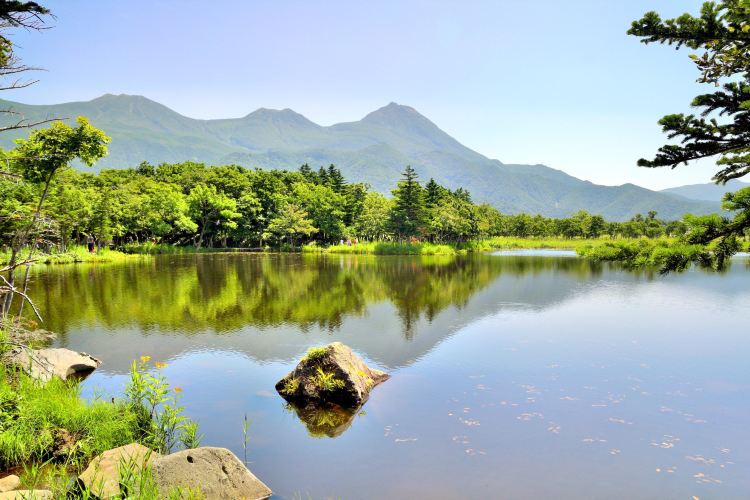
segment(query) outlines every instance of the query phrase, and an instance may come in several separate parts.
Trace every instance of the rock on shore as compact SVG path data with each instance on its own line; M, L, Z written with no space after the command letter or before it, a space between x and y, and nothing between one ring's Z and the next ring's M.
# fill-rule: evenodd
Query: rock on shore
M202 447L194 449L185 450L161 457L154 461L151 467L155 481L161 495L165 495L172 487L188 488L199 491L206 500L232 499L263 500L273 495L271 489L253 475L231 451L224 448Z
M56 376L64 380L71 378L84 378L101 365L101 361L85 353L78 352L63 348L32 349L16 348L7 355L6 360L8 364L25 371L32 377L43 381L47 381Z

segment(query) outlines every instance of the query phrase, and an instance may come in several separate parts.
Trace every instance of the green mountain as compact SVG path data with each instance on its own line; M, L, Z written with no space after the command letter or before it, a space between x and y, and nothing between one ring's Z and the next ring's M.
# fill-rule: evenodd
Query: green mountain
M720 202L725 193L730 192L734 192L743 188L750 187L750 183L742 182L738 180L731 180L725 185L717 185L713 183L686 185L662 190L661 192L675 195L694 200Z
M113 138L109 156L97 164L97 168L124 168L134 166L145 160L153 163L191 160L213 164L235 163L249 167L294 169L305 162L314 167L335 163L350 180L368 182L376 190L389 193L406 164L412 164L424 182L431 177L450 188L464 187L471 192L475 201L490 203L505 213L538 213L548 216L566 216L582 209L616 220L626 219L636 214L656 209L663 218L678 218L685 212L707 213L719 210L716 202L689 200L681 197L652 191L630 184L613 187L596 185L542 165L512 165L488 158L462 145L412 108L392 103L369 114L361 120L324 127L291 110L260 109L241 118L213 120L191 119L145 97L107 94L94 100L53 105L28 105L0 100L3 109L12 109L29 119L60 118L73 122L76 116L83 115ZM11 148L13 138L25 135L26 131L13 131L0 135L0 147Z

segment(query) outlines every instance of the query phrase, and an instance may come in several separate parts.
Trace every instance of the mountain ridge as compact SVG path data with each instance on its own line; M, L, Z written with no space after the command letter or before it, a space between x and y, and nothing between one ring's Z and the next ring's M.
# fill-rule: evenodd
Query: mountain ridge
M660 192L682 197L688 199L702 201L707 201L720 202L726 192L733 192L743 188L750 187L750 183L743 182L735 179L724 185L712 183L693 184L680 186L661 190Z
M387 193L393 188L404 167L409 163L416 169L422 181L432 178L452 189L463 187L471 192L475 201L489 203L505 213L523 212L558 217L567 216L581 209L602 215L611 220L625 220L638 213L657 210L663 218L679 218L684 212L709 213L720 209L715 201L693 200L670 193L655 192L635 185L603 186L575 178L564 172L540 164L528 165L507 164L487 157L463 145L414 108L392 102L369 113L360 120L321 126L291 109L259 108L241 117L205 120L190 118L144 96L106 94L91 100L51 105L32 105L0 100L0 106L13 109L31 120L62 117L71 122L81 114L113 138L109 155L97 164L97 168L128 168L147 160L152 163L194 161L212 164L234 163L249 167L295 169L304 162L315 166L336 164L350 181L367 182L376 190ZM25 136L24 130L0 135L0 147L10 148L14 137Z

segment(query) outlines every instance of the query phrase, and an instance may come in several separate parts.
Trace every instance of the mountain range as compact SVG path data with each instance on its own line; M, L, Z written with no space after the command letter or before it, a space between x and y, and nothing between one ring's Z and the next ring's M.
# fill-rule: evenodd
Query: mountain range
M83 115L113 138L109 155L98 163L96 168L128 168L147 160L153 164L191 160L215 165L232 163L249 167L295 169L306 162L315 168L333 163L340 168L349 181L368 182L377 191L389 193L406 165L411 164L424 182L431 177L448 188L468 188L475 202L488 202L504 213L538 213L546 216L563 217L583 209L611 220L625 220L636 214L656 210L662 218L678 218L687 212L699 214L719 211L719 204L715 198L692 199L683 192L656 192L631 184L604 186L584 181L547 166L506 164L486 157L464 146L411 107L391 103L369 114L359 121L322 126L289 109L277 110L261 108L241 118L207 120L191 119L142 96L107 94L90 101L48 105L30 105L0 100L0 108L12 110L30 120L61 118L72 123L76 116ZM26 135L27 131L19 130L0 134L0 147L12 148L12 139ZM0 125L9 123L11 118L2 118Z
M665 189L660 192L670 194L681 196L688 199L715 202L720 202L726 192L733 192L743 188L750 187L750 183L746 183L735 179L728 182L724 185L718 185L713 183L697 184L683 186Z

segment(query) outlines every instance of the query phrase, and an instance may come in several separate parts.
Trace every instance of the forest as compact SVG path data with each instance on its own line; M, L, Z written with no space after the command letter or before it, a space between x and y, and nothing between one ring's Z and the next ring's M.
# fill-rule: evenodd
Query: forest
M347 181L335 165L314 169L305 163L297 171L249 169L237 165L213 166L190 162L154 165L144 162L135 168L104 170L97 174L71 169L62 170L51 180L41 214L40 247L49 252L91 242L98 246L136 249L145 244L192 246L199 248L271 248L293 249L304 243L336 244L345 240L442 243L459 244L495 236L577 238L597 238L603 235L627 238L677 236L686 232L685 221L661 221L655 212L637 216L626 222L612 222L582 210L561 220L526 214L503 214L489 205L474 203L470 193L463 189L451 190L430 179L423 185L414 170L407 165L400 179L395 179L391 198L371 190L367 184ZM39 199L43 184L25 182L6 176L0 178L0 230L3 246L9 246L13 235L29 220Z

